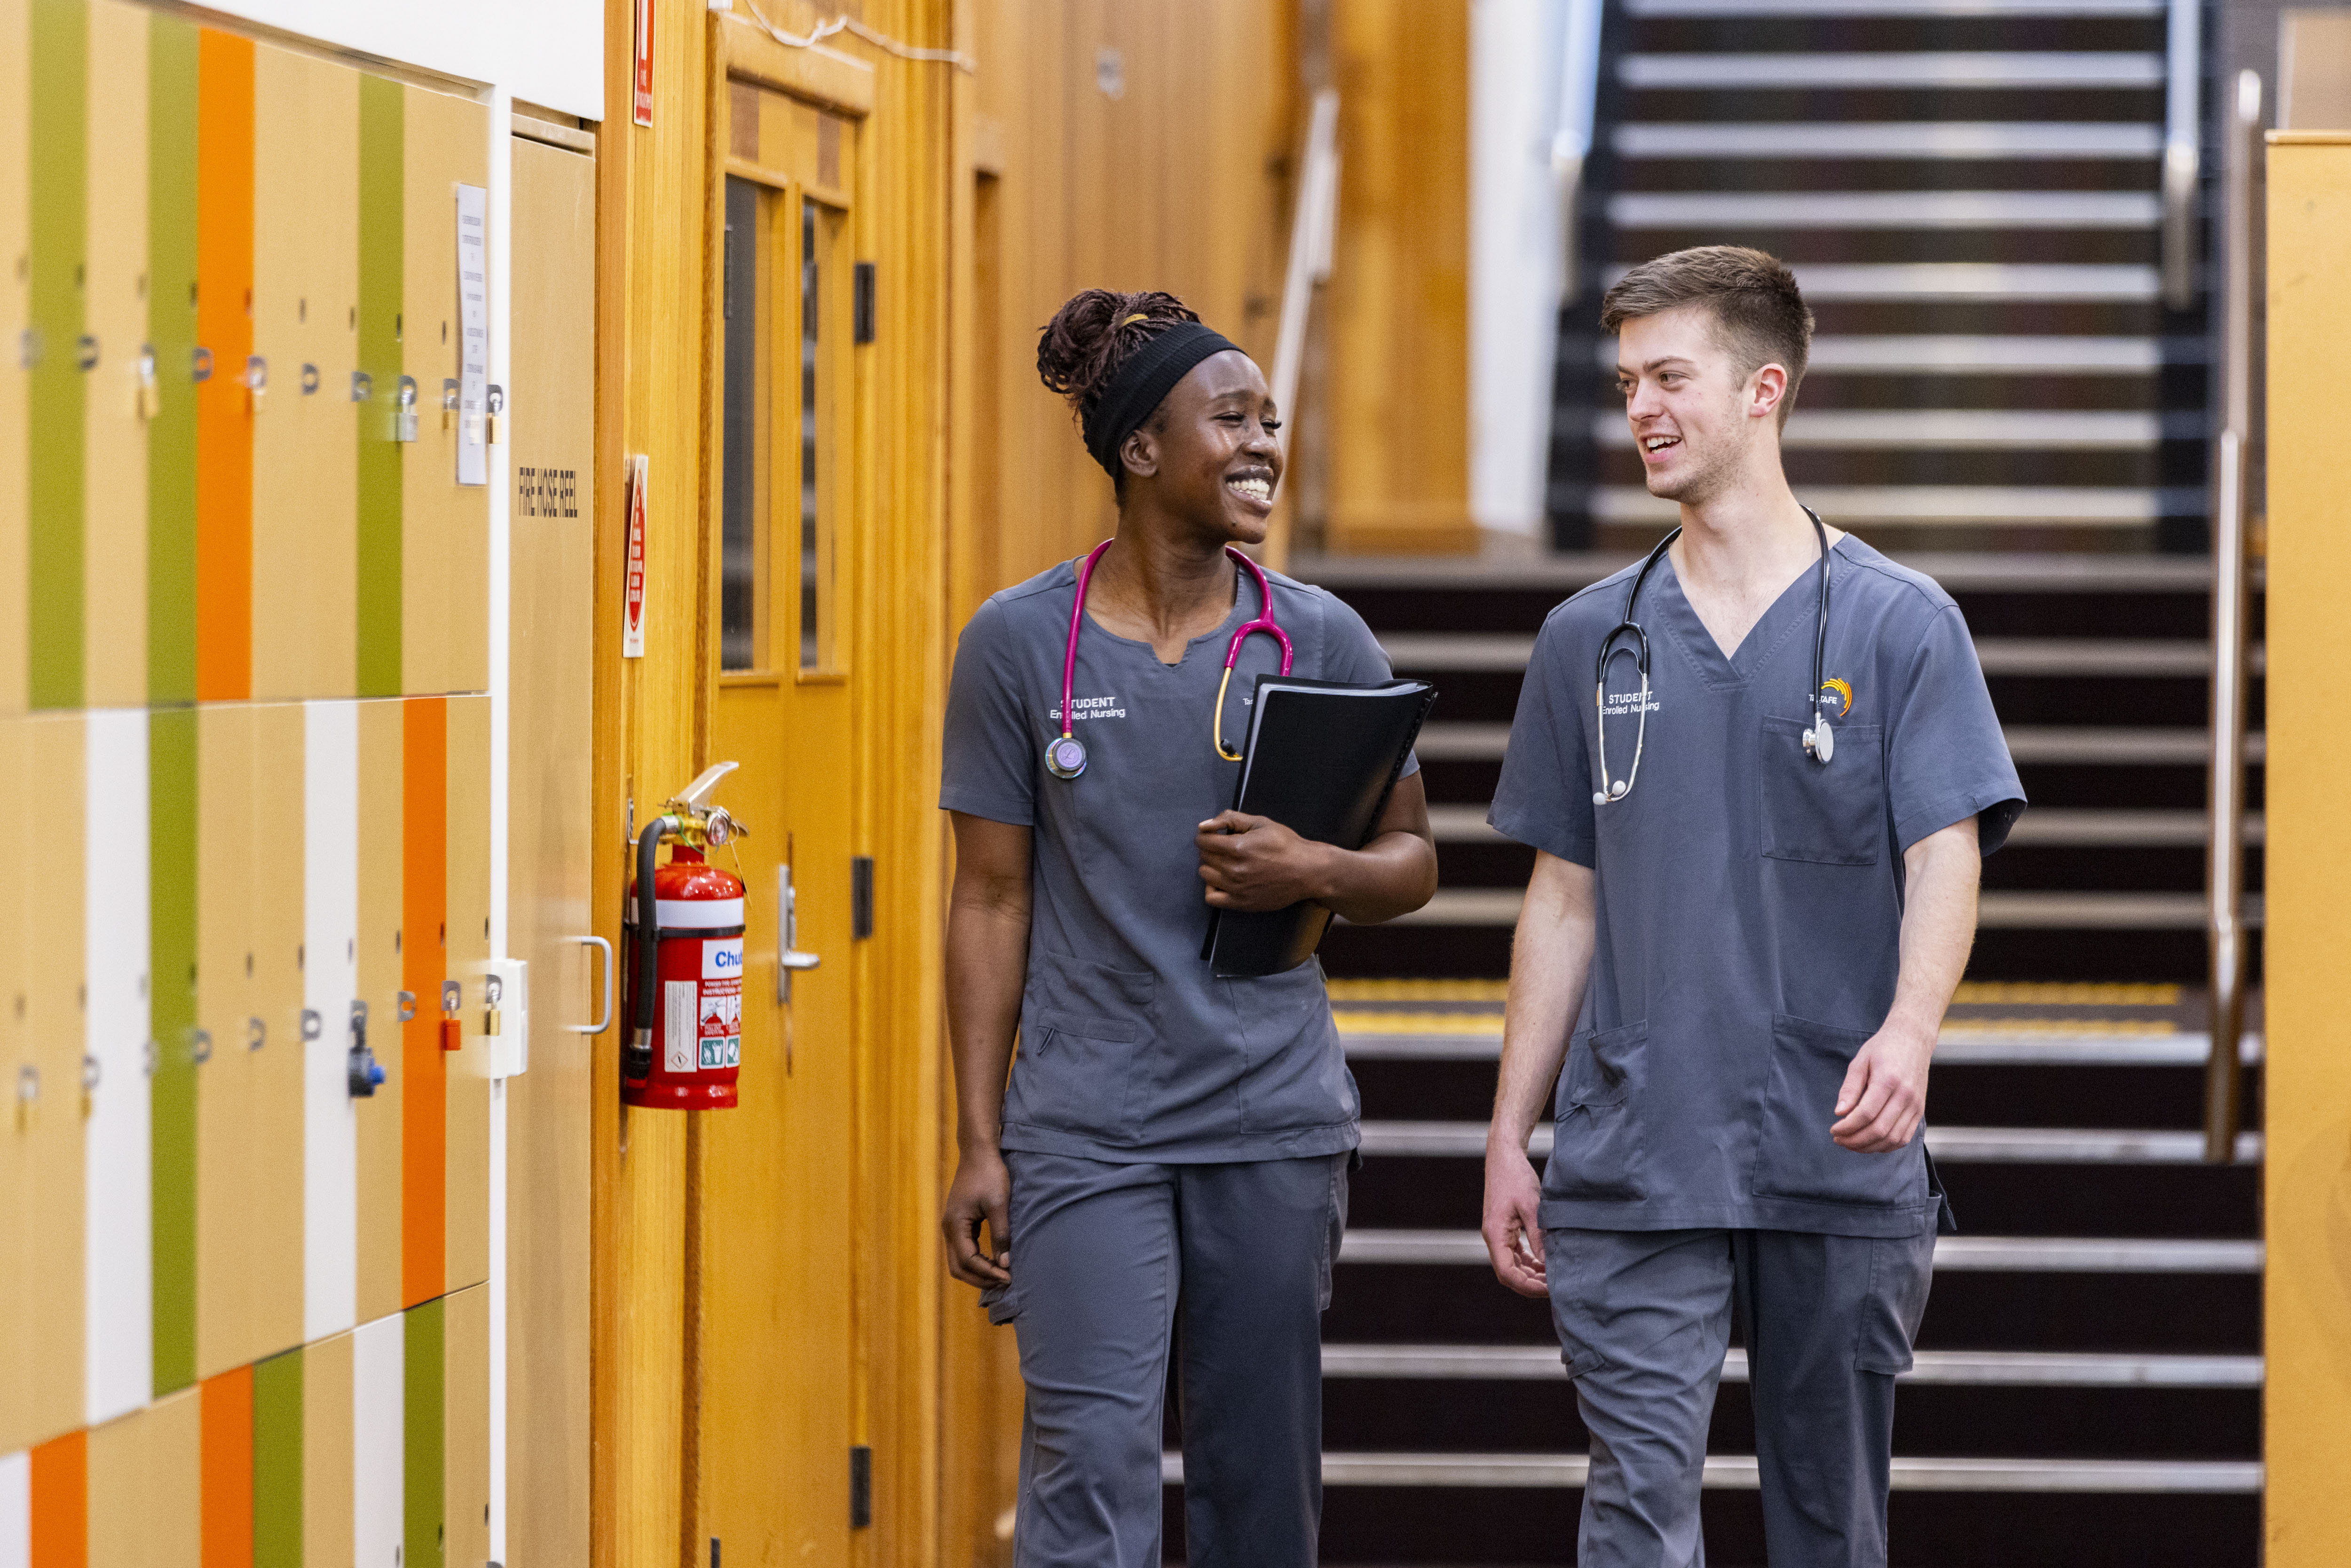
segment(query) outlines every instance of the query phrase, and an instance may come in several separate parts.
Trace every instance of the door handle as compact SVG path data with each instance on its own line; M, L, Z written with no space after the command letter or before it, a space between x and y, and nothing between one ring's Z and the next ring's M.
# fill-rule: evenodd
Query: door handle
M789 864L778 864L778 943L776 999L778 1004L789 1004L791 999L790 983L792 972L816 969L822 962L820 954L797 949L797 896Z
M592 1036L604 1032L610 1026L613 1016L615 989L612 947L609 940L597 936L578 936L569 939L580 945L592 946L601 951L603 961L602 1012L600 1020L592 1025L566 1026L569 1031Z

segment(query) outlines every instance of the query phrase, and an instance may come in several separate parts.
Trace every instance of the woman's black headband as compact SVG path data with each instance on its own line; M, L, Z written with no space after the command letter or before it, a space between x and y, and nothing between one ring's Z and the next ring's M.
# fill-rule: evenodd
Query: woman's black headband
M1089 452L1115 481L1123 471L1118 451L1127 435L1140 427L1188 371L1210 355L1238 348L1222 335L1197 322L1180 321L1148 340L1120 366L1092 411L1082 421L1082 434Z

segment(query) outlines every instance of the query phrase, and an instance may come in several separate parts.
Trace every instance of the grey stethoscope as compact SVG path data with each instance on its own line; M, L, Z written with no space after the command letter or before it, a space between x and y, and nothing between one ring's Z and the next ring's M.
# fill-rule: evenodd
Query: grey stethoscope
M1645 631L1635 618L1638 597L1647 575L1683 530L1677 526L1653 549L1634 579L1626 599L1624 619L1604 638L1595 661L1596 759L1602 788L1592 796L1595 806L1622 801L1629 793L1636 779L1645 740L1649 692L1650 646ZM1620 651L1618 640L1629 633L1635 641L1632 649L1641 678L1635 746L1631 768L1622 779L1609 780L1605 738L1605 682L1609 662ZM1830 587L1829 549L1822 519L1809 507L1805 507L1820 545L1818 596L1811 688L1812 727L1802 733L1803 749L1820 764L1829 764L1834 755L1834 734L1821 710Z

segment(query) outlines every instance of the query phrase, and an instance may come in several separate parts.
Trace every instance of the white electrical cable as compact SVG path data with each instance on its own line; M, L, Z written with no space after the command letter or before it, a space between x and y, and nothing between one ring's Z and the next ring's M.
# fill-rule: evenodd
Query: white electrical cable
M827 37L845 32L897 57L914 61L948 63L967 74L976 74L976 61L959 51L923 48L908 46L878 32L845 14L818 25L805 37L793 35L779 28L767 19L753 0L744 0L755 24L782 46L796 48L811 48Z

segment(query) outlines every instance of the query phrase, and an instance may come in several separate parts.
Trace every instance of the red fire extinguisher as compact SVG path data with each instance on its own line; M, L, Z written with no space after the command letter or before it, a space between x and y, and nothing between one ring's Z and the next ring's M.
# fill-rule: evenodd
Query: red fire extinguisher
M746 832L723 809L704 804L719 779L737 765L729 761L710 768L639 833L634 843L635 869L624 916L630 1030L622 1054L622 1099L632 1106L690 1110L731 1108L737 1103L746 886L738 877L706 862L704 852ZM657 851L664 841L671 845L670 860L656 865Z

